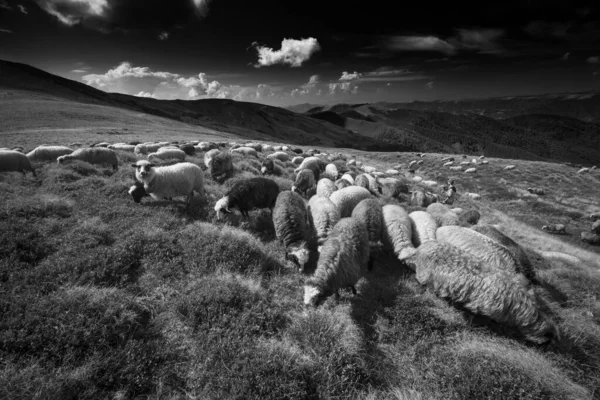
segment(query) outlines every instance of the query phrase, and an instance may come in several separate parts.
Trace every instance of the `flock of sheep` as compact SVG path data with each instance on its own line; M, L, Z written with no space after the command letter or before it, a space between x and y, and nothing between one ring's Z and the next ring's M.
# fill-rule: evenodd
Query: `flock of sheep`
M107 164L118 170L117 150L133 152L140 158L135 164L135 182L128 191L138 204L144 196L163 199L186 196L188 207L195 193L204 193L203 168L185 160L187 155L204 152L204 165L214 181L221 184L234 176L233 152L249 158L262 159L261 176L238 179L213 207L219 220L237 210L245 217L252 209L270 209L277 239L285 246L286 260L294 264L304 278L304 307L317 307L332 295L339 297L339 289L349 288L356 295L356 283L374 269L376 257L385 252L414 271L418 282L431 288L436 295L460 305L471 312L517 328L527 340L542 344L560 334L555 324L540 308L532 289L536 282L535 272L524 249L494 226L478 224L480 216L476 210L453 209L442 203L440 195L420 188L409 189L410 180L433 187L437 182L424 181L416 176L409 179L400 176L399 170L404 167L410 176L422 159L411 162L408 166L397 165L382 173L355 160L348 160L340 154L326 154L319 151L255 143L238 144L191 141L187 143L102 143L76 150L62 146L41 146L25 155L17 149L0 149L0 171L34 171L30 162L55 160L60 164L73 160L80 160L95 164ZM295 166L292 190L283 190L270 176L282 176L290 165ZM475 172L473 165L486 164L484 156L455 166L452 158L443 159L443 166L454 170L470 164L465 173ZM412 205L424 208L408 213L402 205L387 200L405 194ZM592 215L594 233L600 233L600 215Z

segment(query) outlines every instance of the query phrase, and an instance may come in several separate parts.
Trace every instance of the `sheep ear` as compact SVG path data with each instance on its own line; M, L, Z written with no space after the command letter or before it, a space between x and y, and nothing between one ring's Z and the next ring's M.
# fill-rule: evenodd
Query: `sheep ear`
M131 166L137 169L138 165L134 163L135 164L131 164Z
M147 165L149 168L152 168L156 166L156 164L151 163Z

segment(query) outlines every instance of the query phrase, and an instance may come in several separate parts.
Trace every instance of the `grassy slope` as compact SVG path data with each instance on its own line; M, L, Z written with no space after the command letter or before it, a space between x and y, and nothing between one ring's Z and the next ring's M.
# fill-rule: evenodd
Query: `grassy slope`
M126 192L133 179L129 164L136 158L123 152L119 172L82 163L61 166L51 163L39 168L39 180L15 174L0 174L1 211L0 262L0 398L22 399L121 398L261 398L462 399L466 398L581 399L592 398L600 393L600 259L597 248L585 247L575 236L591 223L577 217L597 210L600 193L598 173L579 177L572 168L554 164L514 161L516 171L501 171L507 160L492 159L474 175L454 174L459 192L480 192L482 201L459 199L455 206L480 209L484 222L495 223L529 249L542 284L535 290L565 333L559 342L542 348L528 345L500 327L466 315L419 287L410 271L385 256L378 258L375 270L358 284L361 299L344 292L339 303L330 298L319 311L303 315L301 278L285 265L283 249L275 238L268 211L254 211L249 222L235 215L226 222L216 221L213 206L231 183L220 186L205 175L208 198L197 198L188 212L181 202L143 200L142 206L133 203ZM344 149L345 153L384 170L398 163L406 164L415 157L407 153L367 153ZM450 175L439 167L441 155L428 155L416 174L442 182ZM584 262L574 265L541 259L536 251L559 250L578 256ZM259 161L236 156L236 177L256 175ZM543 222L566 222L570 236L552 237L538 228ZM530 196L523 190L529 185L546 188L547 196ZM36 135L21 136L21 144L32 148L38 139ZM279 177L281 188L290 188L291 181ZM179 131L180 137L199 138L197 134ZM202 165L202 154L188 159ZM115 136L96 135L98 140L113 140ZM409 210L418 209L401 202Z

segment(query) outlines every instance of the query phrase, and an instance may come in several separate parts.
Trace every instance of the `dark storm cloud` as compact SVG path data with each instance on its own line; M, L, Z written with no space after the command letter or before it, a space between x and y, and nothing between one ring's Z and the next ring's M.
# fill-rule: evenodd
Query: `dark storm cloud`
M209 0L171 0L167 2L163 0L36 0L37 4L44 10L55 17L64 24L71 25L81 24L89 28L106 32L115 30L158 29L164 31L182 25L206 15Z

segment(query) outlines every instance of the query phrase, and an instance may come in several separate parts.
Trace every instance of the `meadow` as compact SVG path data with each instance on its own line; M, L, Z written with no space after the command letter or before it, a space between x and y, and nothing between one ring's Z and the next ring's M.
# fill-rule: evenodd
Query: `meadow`
M170 202L146 198L136 205L127 192L134 179L132 164L138 159L131 153L119 152L120 170L78 162L70 164L37 163L38 178L11 172L0 176L0 398L13 399L373 399L600 399L600 249L581 242L578 234L592 225L587 215L600 209L600 173L577 175L575 169L558 164L492 158L474 174L448 173L438 160L447 155L427 154L416 175L442 183L454 176L459 193L481 193L481 201L460 196L453 206L480 210L483 223L495 224L527 249L540 281L535 288L539 301L563 332L559 339L545 346L530 345L515 333L484 318L473 316L438 298L415 281L414 273L387 254L380 255L373 270L357 286L359 297L343 291L340 301L330 298L319 309L305 313L302 302L302 276L285 262L284 249L277 240L268 210L253 211L249 220L237 214L218 221L213 207L235 180L259 174L260 160L235 156L235 178L219 186L205 170L206 196L196 196L188 209L181 198ZM326 149L384 170L416 159L412 153L369 153L348 149ZM543 251L560 251L580 258L576 263L541 257ZM568 235L553 236L539 229L546 223L566 224ZM285 176L275 178L282 190L291 188L293 167L288 165ZM410 211L418 209L404 195L396 199L382 198L381 203L396 202ZM530 195L525 189L530 186L545 188L545 196ZM126 136L96 136L98 141L128 140ZM203 167L203 152L187 159ZM516 164L516 170L503 171L506 164ZM37 137L24 145L39 145Z

